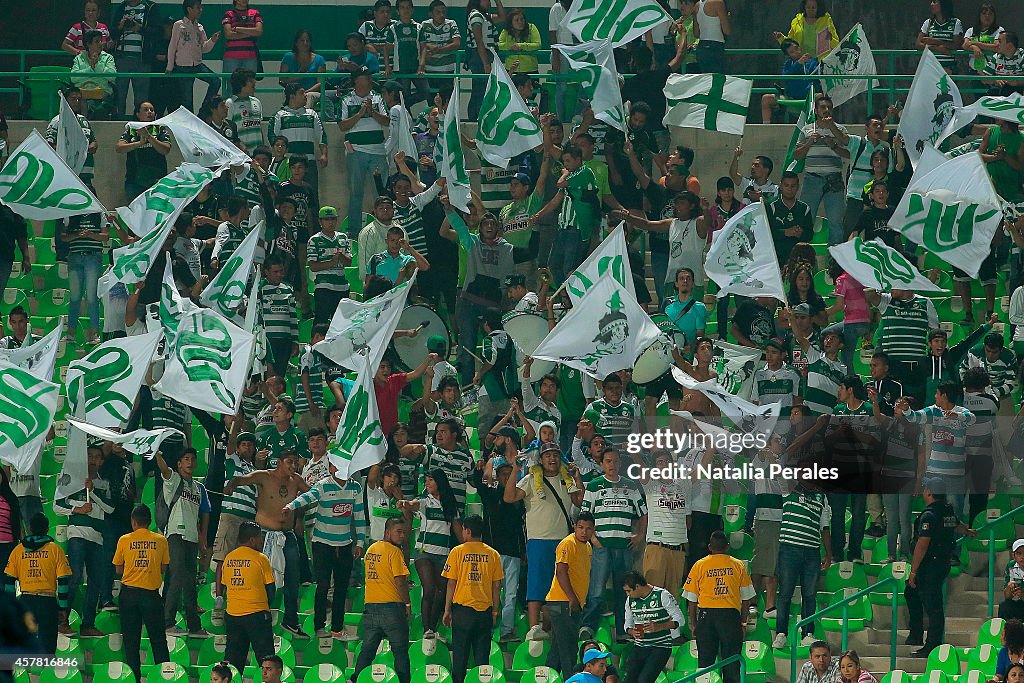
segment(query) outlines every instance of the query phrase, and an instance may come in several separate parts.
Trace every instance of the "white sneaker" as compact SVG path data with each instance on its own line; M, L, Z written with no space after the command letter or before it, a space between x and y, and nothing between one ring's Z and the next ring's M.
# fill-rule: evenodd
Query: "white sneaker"
M773 649L782 649L786 647L787 641L786 635L783 633L777 633L772 643Z
M807 634L801 639L800 644L803 646L808 647L815 642L819 640L814 634Z
M436 632L435 632L431 630L425 630L423 636L423 640L430 639L435 639L437 636Z
M775 607L765 610L762 614L762 617L765 619L775 618L777 614L777 611Z
M549 639L549 635L540 624L538 624L530 628L525 637L526 641L535 640L545 640Z

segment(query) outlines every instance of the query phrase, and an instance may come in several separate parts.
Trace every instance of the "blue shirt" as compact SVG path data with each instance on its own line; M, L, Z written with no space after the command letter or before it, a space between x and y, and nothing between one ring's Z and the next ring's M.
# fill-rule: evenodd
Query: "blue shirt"
M371 73L376 73L380 71L380 66L378 57L374 54L368 51L361 56L356 57L352 55L347 51L342 51L339 57L340 60L345 60L350 61L358 65L367 67ZM340 67L337 71L341 72Z
M565 683L603 683L601 679L588 672L584 671L574 675L565 681Z
M300 69L293 53L288 51L281 60L282 65L287 67L288 73L299 73ZM303 72L308 73L316 73L322 66L326 71L326 61L321 55L316 54L308 68ZM300 78L298 82L304 89L308 89L315 85L319 80L315 77Z
M665 314L673 323L675 327L685 335L687 346L695 343L697 336L697 330L705 330L707 313L705 304L701 301L695 301L684 315L683 311L692 299L692 297L684 301L672 300L665 308Z
M368 274L383 276L395 284L398 280L399 274L401 270L407 263L415 261L414 257L401 251L397 257L393 257L386 251L373 255L370 259L367 266Z
M787 99L802 100L806 99L813 83L813 79L801 80L794 79L784 81L784 92ZM805 64L787 58L782 67L782 75L808 75L817 69L818 61L813 58L809 59Z

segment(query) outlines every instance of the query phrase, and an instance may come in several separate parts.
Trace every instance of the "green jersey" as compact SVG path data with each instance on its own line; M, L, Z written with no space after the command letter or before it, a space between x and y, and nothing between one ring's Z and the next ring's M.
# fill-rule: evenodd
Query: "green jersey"
M619 405L613 406L603 399L597 399L591 403L590 407L584 412L583 417L589 420L594 426L596 432L604 436L609 445L622 450L625 446L628 435L634 431L636 421L639 416L636 406L625 401L620 401Z
M437 25L431 20L423 22L420 26L419 41L428 45L439 46L447 45L461 36L458 26L453 19L444 19L441 25ZM430 73L451 73L455 71L456 57L456 50L443 53L428 55L425 61L425 72Z
M230 495L224 497L221 508L222 512L229 513L245 520L254 520L256 512L256 501L257 493L254 486L236 486ZM244 476L256 470L251 462L242 459L236 454L230 454L225 459L225 481L230 482L232 478Z
M475 466L473 455L466 449L459 447L451 451L446 450L436 445L431 444L425 446L424 470L428 472L436 468L441 469L447 476L459 510L464 508L466 499L468 478Z
M395 42L393 50L393 67L395 72L409 75L417 73L419 62L419 43L420 23L413 21L407 24L397 20L392 26Z
M504 238L515 247L523 248L527 247L531 236L533 227L530 221L531 216L537 213L543 207L543 196L535 191L526 200L512 201L500 209L499 218Z
M567 176L567 187L564 191L564 197L558 219L558 229L578 229L582 242L589 242L596 226L599 221L599 211L600 201L597 180L592 170L586 166L582 166Z
M300 430L291 424L284 433L280 432L272 423L269 427L259 430L256 435L259 449L270 451L265 466L267 470L276 468L279 457L285 450L294 450L300 458L309 459L310 455L308 448L306 435Z
M309 238L307 246L307 261L310 265L330 262L339 252L351 259L351 242L348 236L338 231L331 238L321 231ZM345 272L345 265L341 261L332 266L316 272L310 269L314 282L314 289L338 292L348 294L350 287Z
M633 532L632 524L641 517L647 514L647 508L642 494L632 480L622 477L613 482L602 475L587 483L581 510L593 514L596 522L595 533L605 548L627 548Z
M672 621L677 626L673 629L650 632L646 631L641 637L635 640L635 646L642 648L658 647L672 648L673 638L678 635L678 629L684 624L684 617L677 601L668 590L652 585L650 593L645 598L628 598L625 615L625 627L627 631L638 625L652 625Z
M388 61L384 57L386 49L389 53L394 50L395 38L394 27L396 23L394 20L390 20L382 27L377 26L374 20L363 21L363 23L357 31L366 38L366 44L368 48L372 48L378 57L382 70L388 66Z

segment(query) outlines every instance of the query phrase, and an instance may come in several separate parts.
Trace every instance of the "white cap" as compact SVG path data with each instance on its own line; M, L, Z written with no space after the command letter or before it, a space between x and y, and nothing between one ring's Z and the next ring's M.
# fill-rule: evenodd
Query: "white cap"
M1012 548L1012 552L1016 552L1019 549L1024 548L1024 539L1019 539L1013 542Z

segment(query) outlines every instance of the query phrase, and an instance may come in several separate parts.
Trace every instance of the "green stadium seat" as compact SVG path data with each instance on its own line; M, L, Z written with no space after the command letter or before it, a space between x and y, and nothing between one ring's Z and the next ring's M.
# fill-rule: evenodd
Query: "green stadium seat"
M931 670L917 676L914 683L950 683L950 675L943 671L935 670Z
M682 645L673 648L669 669L673 671L691 672L697 670L697 654L696 640L692 640Z
M746 679L748 683L762 683L775 676L776 669L774 652L768 644L754 640L747 640L744 644L741 652L746 662Z
M285 666L294 669L296 665L296 655L292 640L283 637L279 635L275 635L274 640L275 653L281 658Z
M960 659L958 649L948 644L943 644L932 650L928 657L926 668L928 672L940 671L948 675L958 675L960 672Z
M900 582L897 588L897 603L900 605L905 604L905 600L903 596L903 592L906 586L906 579L909 574L909 567L908 563L901 561L883 565L878 575L876 583L888 578L893 577L897 578ZM871 592L868 596L870 603L874 605L886 605L891 604L891 599L892 591L887 588ZM887 539L883 538L879 541L884 541Z
M208 591L199 590L200 597L199 604L201 608L207 610L200 615L202 627L214 635L225 634L225 619L222 613L204 605L203 604L204 600L202 596L208 595Z
M31 273L33 278L37 284L41 284L42 288L48 289L66 287L68 282L68 269L66 263L59 263L47 265L32 263Z
M896 670L884 675L880 682L881 683L912 683L912 679L910 674L903 670Z
M1016 538L1015 523L1012 518L1006 518L984 531L980 531L977 538L966 537L964 545L969 552L987 552L989 548L989 536L994 530L994 545L996 553L1008 550L1010 539ZM978 529L1001 516L1002 512L990 508L978 514L972 522L971 528Z
M424 681L427 683L451 683L452 679L449 669L443 666L435 664L429 664L421 669L412 668L412 680L419 682Z
M213 636L215 637L205 639L199 649L197 657L197 664L200 666L208 666L224 660L226 644L226 636L220 635Z
M502 667L490 664L475 667L467 671L465 679L465 683L504 683L505 679ZM361 680L356 683L364 683Z
M302 683L339 683L343 680L345 675L344 670L329 662L321 662L310 668L302 680Z
M29 247L30 251L35 253L32 254L32 262L47 265L56 263L55 239L51 237L34 237L31 241Z
M83 653L80 639L77 637L69 637L59 633L57 637L56 656L64 658L74 658L83 661ZM77 631L81 619L73 609L68 621L71 628ZM78 624L74 624L71 615L77 618Z
M995 674L999 648L989 644L983 644L971 649L968 655L967 671L979 671L991 678Z
M451 669L452 659L449 648L442 640L434 639L428 642L422 638L411 643L409 650L411 669L423 668L429 664L436 664Z
M360 673L357 679L356 683L398 683L398 677L392 668L381 664L372 664L371 666L364 669Z
M849 561L833 563L824 574L823 592L834 593L842 589L851 587L859 590L868 587L868 581L863 566Z
M141 667L143 677L147 683L188 683L188 673L185 667L179 663L171 661L158 664L148 664Z
M8 288L19 289L23 291L34 291L34 283L32 277L31 270L24 272L22 270L22 265L20 260L16 260L12 265L12 269L10 277L7 284Z
M750 562L753 556L755 546L755 542L753 536L740 530L730 534L730 555L738 559Z
M16 666L13 670L13 679L14 683L31 683L31 674L29 670L25 668Z
M985 672L969 668L968 671L958 676L951 676L950 679L953 683L985 683L993 677L989 674L986 674Z
M76 668L59 667L45 668L41 673L39 679L39 683L83 683L82 673Z
M135 677L133 672L129 666L123 661L114 661L104 664L98 664L95 660L93 661L92 678L93 683L135 683Z
M317 639L312 637L305 645L302 654L302 662L304 666L313 667L323 663L335 663L344 659L346 648L345 643L330 637Z
M846 616L847 629L851 632L862 631L871 618L871 608L866 596L862 596L848 604ZM843 631L843 615L841 609L837 609L828 616L822 617L821 622L823 628L830 632ZM829 606L838 604L860 590L854 587L848 587L837 591L832 595L828 602Z
M3 291L2 299L0 299L0 313L6 325L6 319L10 311L17 306L21 306L28 311L28 296L24 290L9 287Z
M562 683L563 680L559 672L552 668L545 666L539 666L525 672L521 678L519 683Z
M516 647L513 657L512 665L512 669L518 671L525 671L545 663L550 647L550 641L546 640L530 640L523 642Z
M721 675L716 671L712 671L701 675L694 679L694 683L722 683ZM680 680L683 677L676 677L676 681Z
M737 531L741 531L745 522L746 508L741 505L726 505L723 514L724 530L727 535Z
M92 649L92 664L105 664L113 662L121 662L125 661L125 654L123 638L120 632L113 632L104 637L95 639Z

